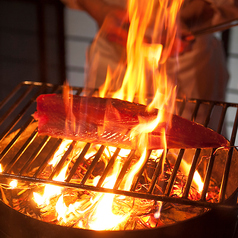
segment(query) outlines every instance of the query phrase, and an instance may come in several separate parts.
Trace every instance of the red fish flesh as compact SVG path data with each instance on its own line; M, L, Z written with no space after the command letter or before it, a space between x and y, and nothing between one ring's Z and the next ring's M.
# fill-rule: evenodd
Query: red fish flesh
M63 96L58 94L48 94L37 97L37 110L33 116L38 122L38 131L40 135L49 135L49 136L82 141L113 146L123 148L136 149L138 145L137 136L133 139L130 135L131 130L140 123L139 121L147 122L156 118L158 111L157 109L148 112L145 105L109 98L88 97L72 95L70 97L72 100L72 110L64 104ZM206 128L198 123L192 122L174 114L165 113L166 118L171 118L170 122L165 122L159 123L153 132L148 133L148 142L147 149L160 149L164 148L162 130L166 132L167 148L216 148L229 146L229 142L221 135L210 129Z

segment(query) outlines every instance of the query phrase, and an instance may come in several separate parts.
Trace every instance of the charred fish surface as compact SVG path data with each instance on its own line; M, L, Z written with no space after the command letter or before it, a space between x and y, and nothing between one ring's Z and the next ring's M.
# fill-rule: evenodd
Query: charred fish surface
M145 123L155 119L158 113L157 109L148 112L145 105L138 104L116 99L109 98L89 97L71 95L69 99L72 100L72 107L65 105L62 94L46 94L37 97L37 111L32 115L38 122L38 134L44 135L93 143L108 145L123 148L137 149L138 145L139 136L132 137L130 131L141 122ZM148 140L147 149L160 149L164 148L163 135L164 130L166 134L167 148L212 148L225 147L229 146L229 142L221 135L210 129L202 125L188 120L176 115L165 112L164 116L169 119L164 122L159 123L155 129L148 134Z

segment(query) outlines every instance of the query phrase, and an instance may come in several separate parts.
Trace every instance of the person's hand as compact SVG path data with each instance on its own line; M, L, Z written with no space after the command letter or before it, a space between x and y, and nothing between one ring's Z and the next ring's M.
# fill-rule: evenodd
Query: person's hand
M183 54L191 50L193 44L196 39L192 32L192 28L196 27L205 22L209 21L212 17L214 12L211 4L203 0L194 0L186 4L182 8L180 12L180 20L178 23L178 27L176 37L175 37L173 46L171 48L170 56L175 56ZM104 35L109 41L117 43L123 46L126 46L127 38L128 37L129 21L128 16L126 10L113 6L105 4L101 13L105 17L99 19L101 20L97 22L100 28L100 33ZM163 36L161 42L162 45L165 45L166 36ZM150 43L150 40L146 39L145 38L145 42Z
M127 40L129 27L129 19L127 14L125 10L123 9L113 7L113 8L107 10L108 13L104 19L104 20L101 27L99 23L100 29L100 34L107 38L109 41L114 42L123 46L126 47ZM190 31L189 31L187 26L182 26L184 27L179 27L179 32L175 37L173 46L171 50L170 56L175 56L182 53L186 52L191 49L191 46L194 41L194 38ZM145 36L144 41L146 43L152 43L151 39ZM164 45L166 40L166 36L164 36L160 43Z
M195 28L203 25L204 24L205 24L211 20L214 14L214 10L211 4L211 3L208 2L204 0L193 0L186 4L181 8L180 15L181 22L187 26L191 31Z
M181 55L191 50L194 42L195 42L195 37L185 24L182 22L181 21L178 25L177 33L175 37L173 45L171 49L170 56L173 57L179 55Z
M213 8L212 8L211 4L203 0L193 0L182 7L180 13L180 20L179 24L178 33L175 39L174 44L171 51L171 56L174 56L178 54L180 55L185 53L191 50L194 42L195 42L196 38L193 34L192 30L197 27L204 24L212 19L214 12Z

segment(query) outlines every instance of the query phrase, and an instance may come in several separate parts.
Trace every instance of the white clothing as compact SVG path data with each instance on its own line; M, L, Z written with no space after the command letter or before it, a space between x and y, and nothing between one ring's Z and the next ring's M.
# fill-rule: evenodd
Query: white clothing
M212 35L203 36L197 37L195 42L191 51L179 56L178 59L170 58L168 64L173 68L172 64L176 65L178 62L178 89L179 87L178 96L190 98L196 98L212 100L224 100L225 90L228 79L228 74L226 67L225 58L221 43ZM85 85L91 88L98 88L104 82L108 64L114 70L120 63L121 57L125 54L121 46L111 42L109 42L104 38L98 36L97 41L94 41L88 52L88 79ZM217 24L224 20L221 13L222 11L216 8L217 15L214 15L213 23ZM220 4L225 1L219 0ZM107 1L115 3L109 0ZM237 10L237 16L238 14L238 8Z
M171 73L178 66L177 85L178 83L178 97L194 98L220 101L224 101L225 97L225 91L229 76L226 67L225 57L221 43L221 42L212 35L205 35L197 37L191 51L185 53L177 58L170 58L168 61L168 67ZM96 42L95 40L88 51L87 60L87 76L85 86L91 88L99 88L104 82L106 75L108 64L113 70L120 65L121 58L125 56L125 50L117 44L108 41L104 38L99 36ZM211 3L215 10L215 13L211 21L199 28L201 28L220 23L231 19L238 18L238 0L206 0ZM106 2L113 4L120 4L121 7L125 3L125 0L123 2L119 0L107 0ZM72 7L75 0L68 0ZM187 0L185 4L189 4L192 0Z
M226 66L225 54L220 40L219 40L213 35L204 35L204 36L197 37L192 50L178 57L178 65L176 66L176 59L171 57L168 61L168 68L172 69L177 67L177 85L178 89L177 94L177 98L197 99L201 99L221 102L225 101L225 96L229 75ZM195 121L204 124L206 119L208 108L204 106L199 108L198 114ZM184 118L191 119L192 113L194 109L191 104L191 108L186 107L186 109L182 115ZM218 125L217 119L209 122L209 127L216 130ZM212 113L219 113L217 110ZM218 117L212 115L214 119ZM225 136L225 131L222 132Z

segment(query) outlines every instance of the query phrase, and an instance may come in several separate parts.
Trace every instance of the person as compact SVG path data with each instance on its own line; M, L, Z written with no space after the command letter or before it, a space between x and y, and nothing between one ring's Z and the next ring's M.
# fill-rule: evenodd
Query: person
M184 54L179 55L178 60L177 78L178 82L178 97L183 98L190 98L214 101L225 101L226 91L229 75L226 63L226 58L221 40L213 34L196 35L196 32L198 32L202 29L210 28L228 21L238 18L238 1L225 1L221 0L215 1L210 1L193 0L189 1L185 1L183 8L181 11L181 17L185 23L194 34L196 40L194 42L192 46L192 50L188 51ZM196 121L202 123L205 121L208 109L200 107L200 112L197 116ZM218 122L215 115L213 115L213 120L210 121L209 127L216 129L218 125ZM191 119L191 113L192 109L187 108L183 115L186 118ZM176 65L176 59L172 58L168 60L168 65ZM220 113L218 110L213 113Z
M125 42L127 37L128 29L122 29L123 21L127 22L127 14L125 10L127 0L117 0L113 1L107 0L93 0L85 1L81 0L77 1L67 0L62 0L67 6L73 9L83 10L89 14L96 22L98 26L99 31L93 42L87 51L86 60L87 58L86 67L86 73L85 88L99 88L104 82L106 77L108 65L110 65L111 69L115 70L120 63L121 59L125 61L126 54L124 42Z
M223 47L220 40L212 34L196 35L195 33L193 41L189 42L190 47L181 51L178 57L170 57L167 62L169 71L168 74L173 73L177 70L177 97L182 98L192 98L208 100L221 101L225 101L225 94L229 76L226 65L226 61ZM127 35L127 28L125 27L128 22L128 17L125 10L126 0L61 0L68 6L72 8L86 11L97 22L100 32L88 50L87 55L87 67L85 87L90 88L99 88L105 81L108 65L114 71L119 65L122 69L126 66L120 62L125 62L126 53L125 50L125 39ZM197 32L202 29L234 19L238 18L238 0L185 0L180 13L181 27L181 43L184 42L183 36L190 32ZM205 113L201 111L200 116L196 117L198 122L203 122ZM184 118L188 118L192 115L189 109L183 113Z

